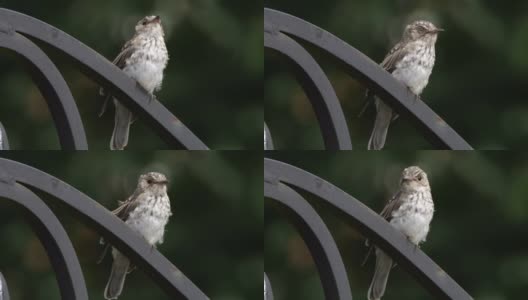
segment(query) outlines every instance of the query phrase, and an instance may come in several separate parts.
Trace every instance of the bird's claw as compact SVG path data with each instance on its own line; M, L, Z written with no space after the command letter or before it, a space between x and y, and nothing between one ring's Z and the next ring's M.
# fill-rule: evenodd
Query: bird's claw
M136 86L149 95L149 99L148 103L150 104L152 101L157 100L154 94L151 93L146 90L140 83L136 81Z
M154 94L150 94L149 104L152 103L152 102L157 100L156 96Z
M414 99L413 102L414 100L413 104L416 104L418 101L419 100L419 96L415 94L412 95L414 95Z
M413 104L417 104L416 103L419 98L419 96L414 93L408 85L407 88L407 89L410 94L413 95Z

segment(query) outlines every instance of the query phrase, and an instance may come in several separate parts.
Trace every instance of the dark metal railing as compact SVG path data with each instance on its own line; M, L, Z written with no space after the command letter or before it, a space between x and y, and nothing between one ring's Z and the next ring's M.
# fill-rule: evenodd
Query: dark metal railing
M176 117L158 101L151 101L151 96L138 86L135 81L124 74L121 70L95 51L64 32L46 23L31 17L8 9L0 8L0 47L13 51L21 57L29 68L29 73L47 102L54 121L62 148L66 149L87 150L88 144L84 128L78 109L70 90L60 72L47 55L34 43L25 36L34 38L60 51L70 62L85 74L118 98L124 105L135 113L169 145L177 147L182 146L187 149L200 150L207 149L206 145L199 139Z
M331 299L350 300L352 296L348 279L342 259L334 239L324 222L312 206L297 192L293 188L309 192L339 211L342 215L366 237L388 254L434 296L444 299L469 300L473 298L463 289L444 271L424 253L407 239L403 234L396 230L376 213L356 199L330 183L308 172L285 163L270 159L264 159L264 195L279 209L284 212L290 222L295 226L308 248L317 267L326 298Z
M439 148L463 150L472 150L471 146L461 137L431 109L422 101L416 101L416 96L368 57L356 49L330 33L306 21L291 15L272 9L264 8L264 47L273 50L281 55L293 68L293 72L310 101L318 120L326 149L352 149L352 144L346 121L341 106L334 90L328 78L322 69L311 55L296 39L300 39L317 47L336 60L339 66L352 76L359 80L401 114L412 122L432 144Z
M92 227L106 240L121 251L136 265L142 269L173 299L188 299L205 300L209 298L165 257L134 232L123 222L105 208L89 197L61 180L34 168L11 160L0 158L0 198L5 198L12 201L26 212L26 216L44 247L51 262L59 286L62 299L76 299L81 300L88 299L88 293L77 255L66 232L57 218L44 202L26 186L42 191L52 196L74 211L80 216L80 220Z

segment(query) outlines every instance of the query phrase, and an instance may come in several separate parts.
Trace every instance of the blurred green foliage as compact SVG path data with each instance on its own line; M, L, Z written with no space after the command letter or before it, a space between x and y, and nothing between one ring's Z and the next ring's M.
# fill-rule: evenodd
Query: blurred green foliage
M402 169L411 165L418 165L427 172L430 182L435 203L435 214L427 240L421 248L428 255L475 299L486 300L522 299L528 285L528 163L525 153L432 151L412 152L379 152L375 154L364 152L312 152L297 152L267 153L268 157L288 163L310 172L335 185L377 212L381 211L387 201L396 190ZM271 200L267 198L265 208L265 270L270 278L276 299L324 299L323 293L314 263L303 241L285 217L270 204ZM310 194L302 193L316 209L328 226L338 246L346 267L354 299L364 299L373 274L374 262L372 258L363 268L361 264L367 251L362 234L348 222L336 210ZM398 266L391 271L385 299L432 299L431 295L411 276L402 267Z
M427 19L447 30L439 36L436 46L436 64L429 82L422 95L422 99L476 149L506 149L526 148L528 144L528 89L526 83L528 74L528 2L519 0L507 1L461 0L431 1L377 0L364 1L336 0L321 1L305 0L265 0L264 5L299 17L332 33L379 63L388 51L400 38L405 25L416 19ZM266 52L264 83L265 103L265 120L269 126L277 149L322 149L323 143L318 125L309 101L282 59L271 53ZM302 42L312 53L329 77L343 108L355 148L365 148L373 125L374 115L373 105L360 119L358 115L363 106L365 89L361 83L348 75L325 55ZM386 148L391 149L428 149L433 148L407 120L400 118L390 127Z
M157 248L211 299L232 300L257 299L262 296L263 250L262 153L161 151L155 152L122 152L118 154L93 151L88 153L31 152L7 153L2 156L30 165L59 178L111 210L117 207L117 201L126 199L135 189L139 175L149 171L158 171L167 175L170 182L168 193L170 198L173 214L166 229L165 242ZM2 247L0 258L0 270L6 278L12 300L60 299L60 295L54 274L43 247L22 214L6 199L0 199L0 243ZM95 264L101 252L98 233L81 222L72 211L54 198L40 192L38 194L52 209L66 229L78 255L91 299L102 299L103 292L110 270L111 260L108 256L102 264ZM142 270L136 270L127 277L122 299L170 299Z
M106 1L102 0L55 0L47 1L25 0L2 0L0 6L32 16L60 29L93 49L111 61L116 57L122 46L133 34L136 22L146 15L156 14L162 17L170 59L165 74L162 90L157 93L157 98L211 149L262 149L262 103L263 54L262 41L262 7L250 1L180 0L157 0L153 1L131 0ZM39 91L17 57L4 49L0 63L0 120L7 129L12 149L57 149L59 145L55 128L46 104ZM91 149L107 149L113 126L113 109L102 118L97 116L103 101L98 95L98 86L55 50L44 45L45 50L57 66L66 80L78 105ZM166 149L167 145L139 120L132 126L129 149Z

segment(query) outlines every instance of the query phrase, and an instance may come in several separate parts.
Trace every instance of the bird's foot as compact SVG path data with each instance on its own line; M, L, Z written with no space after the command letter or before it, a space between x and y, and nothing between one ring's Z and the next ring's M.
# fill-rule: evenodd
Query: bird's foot
M420 98L419 97L419 96L413 93L414 97L413 102L414 100L413 104L416 104Z
M414 253L416 253L417 249L421 248L420 247L419 245L414 243L411 239L410 237L406 236L407 240L414 246Z
M157 100L156 96L154 94L150 94L149 104L152 103L152 102Z
M149 99L148 103L150 104L152 101L157 100L154 94L151 93L144 88L140 83L136 81L136 86L146 93L150 96Z
M410 87L407 86L407 89L409 93L413 96L413 105L416 104L416 103L419 98L419 96L412 91Z

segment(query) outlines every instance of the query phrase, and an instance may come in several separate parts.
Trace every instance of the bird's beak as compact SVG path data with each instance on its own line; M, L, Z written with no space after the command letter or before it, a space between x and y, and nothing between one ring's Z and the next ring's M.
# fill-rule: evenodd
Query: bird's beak
M409 182L415 180L411 177L403 177L402 181L405 182Z
M160 16L155 16L155 18L150 22L153 23L161 23L161 20Z
M160 180L162 181L157 181L158 184L168 184L168 180Z
M431 31L432 33L436 33L446 31L444 29L440 28L436 28L436 29Z

